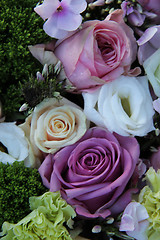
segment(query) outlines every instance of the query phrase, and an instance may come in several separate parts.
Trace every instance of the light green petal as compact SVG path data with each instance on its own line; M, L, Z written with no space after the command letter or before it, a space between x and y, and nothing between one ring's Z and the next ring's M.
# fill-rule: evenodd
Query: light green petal
M153 168L151 168L147 171L146 175L145 179L146 179L149 186L145 186L141 191L139 195L139 202L143 205L145 206L149 215L148 222L149 220L149 226L147 231L148 239L151 240L159 240L160 232L160 171L156 172L155 171Z
M149 230L148 236L148 240L159 240L160 234L160 232L156 231L152 231L154 230L150 231Z
M11 224L7 223L3 224L3 233L8 233L7 235L2 238L2 240L12 240L10 239L19 240L29 240L27 239L33 240L37 240L41 239L46 240L53 240L51 239L60 240L62 239L71 240L71 238L67 230L63 225L57 225L56 229L53 223L47 219L44 215L37 210L34 210L26 217L16 224Z
M4 222L2 226L2 232L0 232L0 236L2 240L9 240L13 239L14 235L13 230L13 228L15 224L7 223L9 222ZM6 236L3 235L7 234ZM1 236L5 236L3 237Z
M33 211L20 221L16 224L12 224L5 222L2 227L2 233L0 233L0 236L3 236L1 240L12 240L10 239L17 240L37 240L41 239L46 240L72 240L67 229L63 225L64 221L70 227L72 227L72 219L76 214L72 207L66 203L66 201L62 199L59 192L47 192L39 197L30 197L30 206ZM3 235L8 234L5 236Z
M60 193L58 192L47 192L42 195L43 196L37 197L30 197L29 201L31 210L37 209L45 215L46 215L49 220L53 222L54 222L55 225L59 224L63 224L65 221L69 227L72 227L72 219L70 218L74 218L76 215L75 211L74 210L71 206L67 204L65 200L62 199Z
M156 192L160 191L160 171L159 169L156 173L155 170L151 167L150 167L146 174L145 180L146 179L148 184L151 185L152 188L154 192Z

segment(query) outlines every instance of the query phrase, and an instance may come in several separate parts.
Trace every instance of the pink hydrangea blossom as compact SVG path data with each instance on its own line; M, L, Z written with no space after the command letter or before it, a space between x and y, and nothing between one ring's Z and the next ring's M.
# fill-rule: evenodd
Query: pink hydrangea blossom
M80 0L44 0L43 4L39 5L38 6L34 8L35 12L41 16L44 20L48 19L45 23L43 27L44 31L50 36L59 39L63 38L67 35L68 31L72 31L77 29L80 25L82 21L82 18L80 14L82 12L86 9L87 5L86 1L84 0L78 1Z

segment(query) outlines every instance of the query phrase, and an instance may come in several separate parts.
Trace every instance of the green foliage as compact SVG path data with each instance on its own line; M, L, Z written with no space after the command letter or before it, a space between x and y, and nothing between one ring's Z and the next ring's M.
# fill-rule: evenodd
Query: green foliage
M4 240L8 240L12 239L17 240L26 240L30 239L35 240L39 239L48 240L54 239L55 240L72 240L70 235L66 228L63 224L66 223L68 227L72 228L73 222L72 217L73 219L76 215L74 210L71 206L66 203L66 201L61 198L60 192L45 192L42 196L36 197L31 197L30 202L31 208L33 211L20 221L16 224L12 224L7 222L4 222L0 236L4 236L1 238Z
M37 169L26 168L23 163L24 162L18 163L20 162L14 162L13 165L12 165L0 163L0 227L4 221L8 221L12 223L16 223L24 217L30 212L29 201L29 197L34 196L38 196L42 194L48 190L43 186L40 175L39 174Z
M36 59L32 56L28 49L28 45L33 45L45 42L49 40L49 38L43 30L43 25L44 21L35 13L33 9L36 5L38 1L34 0L1 0L0 3L0 61L0 79L1 83L0 88L0 99L2 102L4 113L5 115L9 115L15 111L19 111L18 110L21 104L22 98L19 94L18 82L28 78L32 72L34 75L40 66L40 65Z

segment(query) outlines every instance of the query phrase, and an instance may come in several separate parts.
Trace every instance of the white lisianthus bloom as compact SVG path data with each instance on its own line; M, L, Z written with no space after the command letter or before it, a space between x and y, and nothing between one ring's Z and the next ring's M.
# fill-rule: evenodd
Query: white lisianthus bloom
M111 82L105 84L100 88L93 92L86 92L82 94L84 99L84 112L87 118L94 123L99 126L106 127L109 131L117 133L124 136L134 135L132 136L143 136L154 129L153 122L153 118L154 112L152 104L152 101L148 86L148 81L146 77L134 77L123 76Z
M126 231L127 235L128 235L136 239L137 240L147 240L148 238L146 232L147 229L149 225L149 221L147 220L149 217L149 216L145 207L139 203L137 202L132 202L128 204L124 211L122 216L119 230L122 231Z
M12 164L15 161L24 161L25 166L28 167L32 167L34 164L33 158L29 156L29 144L27 139L23 131L20 127L16 126L15 123L11 122L2 122L4 123L0 123L0 142L1 146L0 151L0 162Z
M160 49L159 49L147 59L145 61L143 65L144 68L148 78L153 88L154 92L156 95L156 96L160 97Z
M61 148L65 146L73 144L77 141L83 136L87 129L86 117L82 110L75 104L64 98L60 100L53 98L49 98L51 99L46 99L42 102L36 106L32 114L27 118L25 123L20 126L24 130L27 137L31 143L33 151L35 156L40 158L43 157L43 153L50 153L52 154L57 151Z

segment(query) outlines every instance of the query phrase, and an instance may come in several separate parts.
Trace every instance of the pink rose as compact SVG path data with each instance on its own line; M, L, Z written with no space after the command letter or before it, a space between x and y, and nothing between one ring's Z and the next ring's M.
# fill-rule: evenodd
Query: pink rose
M44 185L50 189L50 191L61 191L62 196L69 204L74 206L78 215L90 218L100 217L105 218L111 215L118 214L123 211L126 206L131 200L131 194L137 190L125 188L132 176L139 157L139 146L135 138L131 137L124 137L117 134L113 134L102 128L96 127L88 130L82 138L74 144L63 148L54 155L48 155L40 166L39 171L43 181Z
M128 74L130 67L136 56L136 51L137 47L133 32L130 27L125 24L123 20L123 11L119 9L114 11L103 21L96 20L90 21L85 22L79 30L74 32L71 36L61 41L58 41L55 50L55 54L61 61L64 67L65 72L67 76L70 81L77 89L82 91L90 89L100 85L102 85L106 82L111 81L117 78L122 74ZM140 72L134 71L135 75Z

